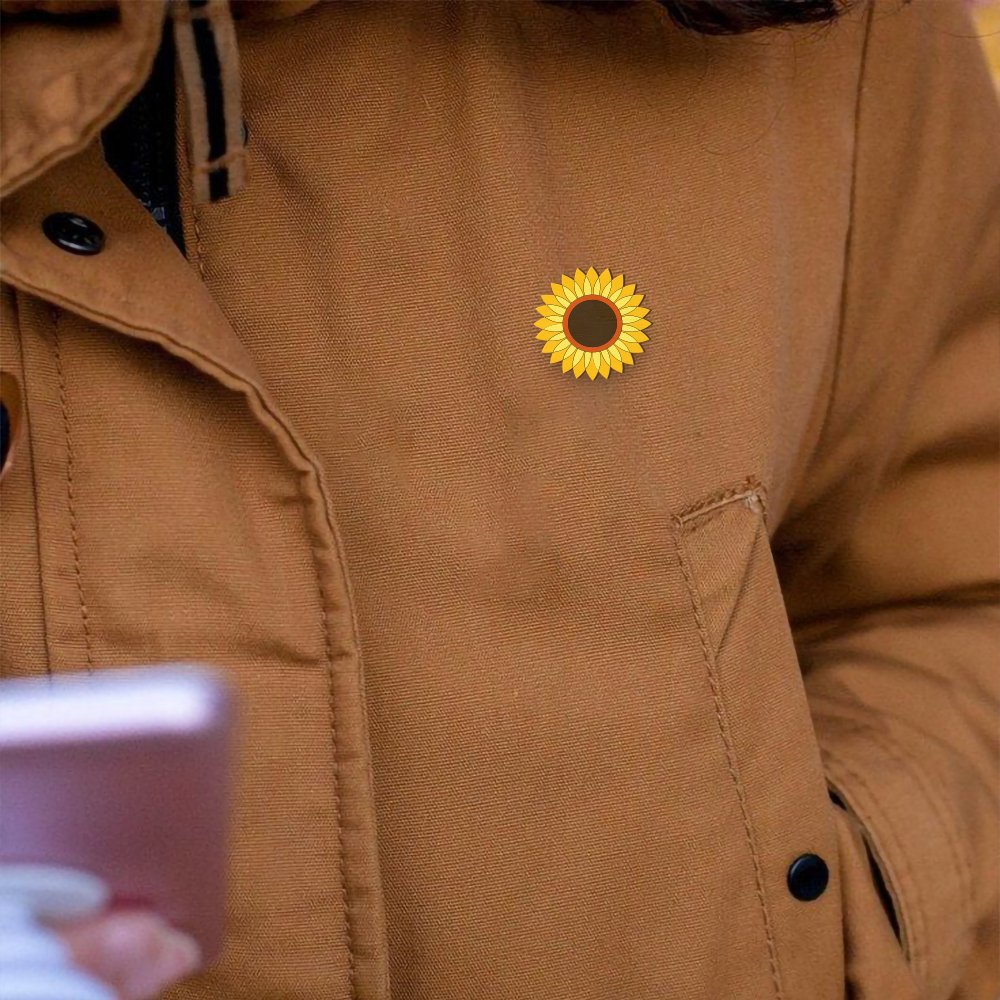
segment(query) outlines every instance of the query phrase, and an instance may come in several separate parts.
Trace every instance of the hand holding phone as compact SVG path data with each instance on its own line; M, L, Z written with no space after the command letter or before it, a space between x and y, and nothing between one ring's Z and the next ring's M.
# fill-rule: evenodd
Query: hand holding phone
M59 929L73 965L91 974L114 990L118 1000L150 1000L170 986L192 974L202 964L200 950L193 938L175 929L154 912L122 910L66 925Z
M0 682L0 906L19 904L39 919L59 923L59 917L97 914L97 918L65 929L64 937L74 958L115 984L122 995L140 997L155 978L155 967L182 969L212 961L222 949L232 707L228 691L218 676L202 668L181 665ZM82 907L88 877L103 888L108 907L101 913L93 898ZM148 974L145 987L135 967L137 958ZM191 936L194 948L174 931ZM12 982L5 966L4 983Z

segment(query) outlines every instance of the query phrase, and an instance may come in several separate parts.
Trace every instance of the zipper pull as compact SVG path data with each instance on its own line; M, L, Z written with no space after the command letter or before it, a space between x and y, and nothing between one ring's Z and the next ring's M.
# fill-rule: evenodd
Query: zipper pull
M171 9L175 40L188 112L191 175L196 203L213 202L238 193L245 184L246 156L242 133L241 88L239 61L235 29L228 0L172 0Z

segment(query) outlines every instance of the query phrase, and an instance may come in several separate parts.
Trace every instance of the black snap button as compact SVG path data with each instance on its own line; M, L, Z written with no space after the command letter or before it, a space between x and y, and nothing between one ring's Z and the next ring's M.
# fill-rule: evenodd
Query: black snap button
M41 227L49 240L62 249L75 254L92 255L99 253L104 248L105 234L97 224L82 216L73 213L59 212L46 216Z
M804 901L811 901L817 899L825 890L829 881L829 870L825 861L816 854L805 854L797 858L790 866L787 875L787 881L790 892L797 899Z

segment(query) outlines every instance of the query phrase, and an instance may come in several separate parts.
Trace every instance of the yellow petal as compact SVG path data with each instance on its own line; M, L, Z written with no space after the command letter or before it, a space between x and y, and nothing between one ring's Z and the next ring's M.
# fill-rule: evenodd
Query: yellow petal
M626 289L623 289L619 297L619 301L618 303L620 307L634 307L639 305L644 299L644 295L640 294L636 295L631 295L626 301ZM629 286L633 288L635 286Z
M565 343L557 344L550 358L550 362L554 363L562 361L566 357L567 353L572 353L572 345Z
M589 285L590 291L585 294L591 294L597 292L598 288L598 275L595 269L591 266L586 273L586 285Z
M566 291L565 287L562 284L550 283L551 288L554 296L557 300L561 299L565 301Z
M597 354L593 354L588 360L587 369L587 374L591 380L595 379L598 373L600 366L600 362Z
M562 324L553 320L551 317L545 317L534 322L534 325L540 329L555 332L562 330Z
M605 268L598 277L596 290L598 294L605 295L607 292L607 286L610 285L611 280L610 269Z
M624 344L620 349L619 353L621 359L623 363L630 365L634 364L629 351L625 349Z
M623 329L632 330L640 330L648 328L651 324L649 320L638 318L640 319L634 319L630 318L623 323Z
M562 336L557 335L551 338L548 342L543 345L543 353L548 353L558 349L564 349L568 344Z
M562 364L562 372L567 372L572 368L574 361L574 352L570 351L563 357Z
M599 367L599 374L603 376L605 379L608 378L610 371L610 367L609 360L603 356L603 351Z
M618 291L623 287L624 275L620 274L613 278L609 292L609 293L613 298Z
M622 330L622 337L627 333L631 342L638 343L648 342L649 337L642 332L625 329Z
M578 296L583 295L588 293L583 290L586 280L584 273L578 268L574 274L574 281Z
M563 312L548 305L536 306L536 311L543 316L560 316Z
M576 288L575 281L564 274L561 278L564 290L563 294L567 297L568 301L572 302L575 298L579 297L579 293Z
M611 368L620 373L623 371L623 365L617 352L613 352L609 349L608 353L609 357L608 358Z
M628 301L634 293L635 284L623 286L619 291L612 293L611 298L618 304L628 304Z
M578 356L573 366L573 372L575 377L579 378L585 369L587 360L585 355L581 351L577 351Z
M635 319L639 319L645 317L651 311L647 308L632 307L626 306L624 307L620 307L620 312L624 318Z

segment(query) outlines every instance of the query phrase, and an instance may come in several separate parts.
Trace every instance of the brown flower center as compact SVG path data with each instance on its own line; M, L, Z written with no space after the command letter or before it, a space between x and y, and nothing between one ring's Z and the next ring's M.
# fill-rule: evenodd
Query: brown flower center
M589 351L598 351L608 346L615 341L621 331L622 319L619 310L603 296L589 295L580 298L571 303L564 316L563 325L565 334L576 346Z

